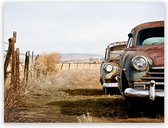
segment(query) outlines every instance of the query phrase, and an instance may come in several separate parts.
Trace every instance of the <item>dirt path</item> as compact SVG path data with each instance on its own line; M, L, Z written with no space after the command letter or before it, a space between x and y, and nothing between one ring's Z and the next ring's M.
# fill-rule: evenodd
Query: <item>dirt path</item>
M84 70L73 71L75 70L60 71L56 76L44 77L35 80L29 81L29 83L24 99L23 98L24 104L19 107L18 111L13 112L13 117L11 122L164 122L163 111L158 111L153 114L153 110L147 108L147 112L143 111L139 111L133 114L134 115L129 115L129 114L125 107L125 99L120 95L115 95L111 96L107 95L103 95L103 92L98 80L99 80L99 70L91 69L93 70L88 70L82 71Z

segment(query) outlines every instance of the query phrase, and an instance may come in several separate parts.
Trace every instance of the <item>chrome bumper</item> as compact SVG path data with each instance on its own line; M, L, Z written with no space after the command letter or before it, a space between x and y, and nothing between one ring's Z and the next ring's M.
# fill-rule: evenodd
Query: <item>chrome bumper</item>
M149 90L144 90L140 89L142 90L138 89L128 88L124 91L125 96L128 97L137 97L142 98L149 97L150 100L154 101L156 96L157 97L163 98L164 96L164 90L162 89L155 89L155 81L151 80L149 88Z
M103 87L113 87L111 88L115 87L118 87L118 83L103 83Z

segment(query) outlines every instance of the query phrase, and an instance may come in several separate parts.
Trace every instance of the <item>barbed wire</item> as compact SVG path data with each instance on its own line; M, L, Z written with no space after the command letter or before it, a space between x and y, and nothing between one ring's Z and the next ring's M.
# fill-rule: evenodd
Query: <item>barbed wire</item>
M20 55L27 55L24 53L20 53ZM9 43L5 42L4 43L4 44L9 45ZM9 50L4 50L6 52Z
M24 53L18 53L21 55L27 55ZM5 50L3 51L7 53L8 51L9 50Z
M9 45L9 43L5 42L3 43Z
M9 50L4 50L6 52Z

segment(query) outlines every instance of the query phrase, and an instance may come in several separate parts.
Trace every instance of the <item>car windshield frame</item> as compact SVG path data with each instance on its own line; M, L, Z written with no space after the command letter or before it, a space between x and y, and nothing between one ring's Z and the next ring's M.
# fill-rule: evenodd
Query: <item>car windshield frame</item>
M121 54L122 54L126 47L126 45L119 45L117 46L111 47L109 50L108 56L108 60L117 60L118 58L118 56L119 58Z

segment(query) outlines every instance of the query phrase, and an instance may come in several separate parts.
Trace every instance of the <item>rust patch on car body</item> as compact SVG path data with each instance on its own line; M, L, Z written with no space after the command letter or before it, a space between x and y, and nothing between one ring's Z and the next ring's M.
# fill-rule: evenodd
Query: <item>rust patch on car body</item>
M153 45L143 46L135 48L129 48L125 50L128 51L137 51L135 52L130 52L128 53L133 55L133 56L141 54L144 55L149 56L153 61L153 66L164 66L164 43L160 44L157 44Z

